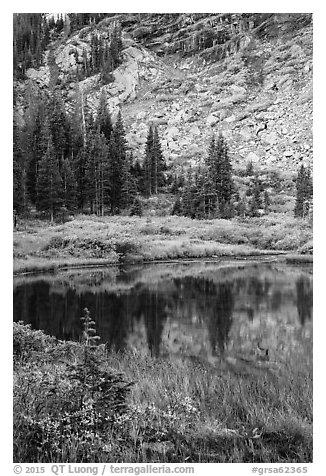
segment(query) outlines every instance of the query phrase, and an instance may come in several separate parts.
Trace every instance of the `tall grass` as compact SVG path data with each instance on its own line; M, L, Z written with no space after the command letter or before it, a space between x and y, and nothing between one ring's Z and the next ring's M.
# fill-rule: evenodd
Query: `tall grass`
M84 338L82 343L61 342L21 324L14 324L14 462L285 462L310 462L312 458L312 385L311 362L292 359L290 365L271 370L266 369L259 373L243 373L235 366L214 365L184 359L174 360L155 359L134 352L112 353L100 345L88 347L91 341Z
M32 233L28 233L28 229L14 233L14 272L52 267L76 266L85 263L105 263L132 262L218 256L231 256L270 253L282 251L312 253L312 230L310 224L303 220L271 214L263 218L240 220L193 220L189 218L171 216L146 218L117 216L111 217L101 217L79 216L70 222L55 226L41 226L37 223L30 223Z

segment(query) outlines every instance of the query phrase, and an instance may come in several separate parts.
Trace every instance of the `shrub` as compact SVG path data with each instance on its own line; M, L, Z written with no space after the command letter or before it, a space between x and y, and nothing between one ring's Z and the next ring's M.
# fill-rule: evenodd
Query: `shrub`
M51 237L49 242L48 244L44 246L43 250L46 251L50 250L51 249L61 249L66 248L69 244L70 240L66 238L64 238L60 236L55 236Z
M115 243L115 251L122 257L126 256L128 254L132 254L137 252L138 248L138 244L132 239L127 238L123 240Z
M130 210L130 215L133 216L137 216L141 217L143 213L143 211L142 202L137 198L136 198L133 203Z
M55 338L45 335L41 330L32 330L30 324L26 325L20 321L18 322L14 322L13 327L13 346L14 358L15 360L20 359L24 360L30 358L32 353L37 352L45 352L48 347L54 344Z
M16 376L14 388L14 461L23 462L48 462L61 461L94 462L94 452L104 447L109 432L115 420L127 411L126 399L131 385L122 374L111 371L107 366L105 350L97 345L98 338L95 334L94 324L86 308L83 317L83 338L79 348L79 353L70 361L61 359L57 361L48 361L46 365L39 359L29 362L20 368ZM40 331L31 331L29 327L19 323L18 334L16 325L16 337L24 335L28 342L32 341L38 350L44 349L44 344L49 338ZM57 343L58 347L63 343Z

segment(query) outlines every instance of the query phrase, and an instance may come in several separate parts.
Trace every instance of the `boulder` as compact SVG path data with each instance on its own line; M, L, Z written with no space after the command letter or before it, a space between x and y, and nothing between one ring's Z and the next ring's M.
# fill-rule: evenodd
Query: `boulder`
M289 149L291 148L288 149L284 151L284 156L287 157L292 157L294 153L293 149Z
M189 133L192 135L198 135L200 134L200 130L198 126L196 125L194 125L190 128Z
M177 142L171 141L168 142L168 147L171 151L175 151L178 150L179 147L178 146L176 143Z
M251 135L250 130L246 128L247 129L242 129L240 132L240 134L245 141L247 141L251 139Z
M246 160L247 162L258 163L260 160L259 156L253 152L251 152L246 156Z
M261 140L268 144L273 145L277 143L278 141L278 136L276 132L262 132L260 135Z
M242 95L246 94L246 89L244 87L233 84L233 85L230 86L230 90L234 93L236 94L240 94Z
M124 57L126 57L126 59L131 58L137 61L141 61L142 60L144 56L142 52L142 51L135 47L131 46L129 46L129 47L123 50L122 55Z
M312 70L312 64L309 62L307 62L304 67L304 72L307 73Z
M206 122L206 124L212 127L216 125L219 121L219 118L217 117L212 114L210 114L207 119Z
M179 129L177 127L173 126L171 127L170 127L166 130L166 134L168 137L168 138L172 139L179 135Z
M141 120L145 118L146 116L146 112L144 111L142 111L138 113L136 117L137 120Z
M290 81L292 82L292 79L290 75L288 74L286 74L282 76L280 80L279 80L277 84L278 88L279 88L286 83Z
M179 141L179 145L182 147L188 146L190 143L189 139L185 138L183 138Z
M225 122L230 123L234 122L236 121L236 117L233 113L232 115L224 119Z

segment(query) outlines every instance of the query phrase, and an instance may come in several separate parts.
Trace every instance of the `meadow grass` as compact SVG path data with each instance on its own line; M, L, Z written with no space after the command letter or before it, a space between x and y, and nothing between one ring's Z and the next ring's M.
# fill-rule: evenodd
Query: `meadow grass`
M303 463L312 461L312 366L309 358L296 356L273 370L265 369L259 373L243 372L235 366L220 365L186 359L161 359L130 351L122 353L109 352L101 344L86 354L85 343L61 342L16 322L14 326L14 462L21 462L256 462Z
M57 225L34 221L21 222L18 229L14 233L14 272L35 271L77 266L84 264L109 264L192 258L201 258L217 256L244 256L283 252L312 253L312 227L306 220L297 219L280 214L271 214L261 218L224 220L197 220L184 217L171 216L161 217L141 217L113 216L99 217L80 215L71 221Z

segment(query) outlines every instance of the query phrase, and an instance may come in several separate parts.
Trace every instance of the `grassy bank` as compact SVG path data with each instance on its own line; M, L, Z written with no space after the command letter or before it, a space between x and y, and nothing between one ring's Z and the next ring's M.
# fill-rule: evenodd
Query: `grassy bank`
M312 458L312 365L308 358L294 358L272 369L266 368L259 372L245 372L233 365L212 365L197 361L156 359L128 352L121 354L108 353L102 345L92 347L88 338L81 343L61 342L21 324L14 324L14 462L264 462L310 462Z
M145 218L116 216L110 217L78 216L73 220L64 224L54 225L38 221L22 221L14 233L14 272L36 271L88 264L112 264L122 262L142 262L146 261L224 256L244 256L280 252L312 253L312 227L307 221L276 214L271 214L262 218L242 220L193 220L189 218L172 216Z

